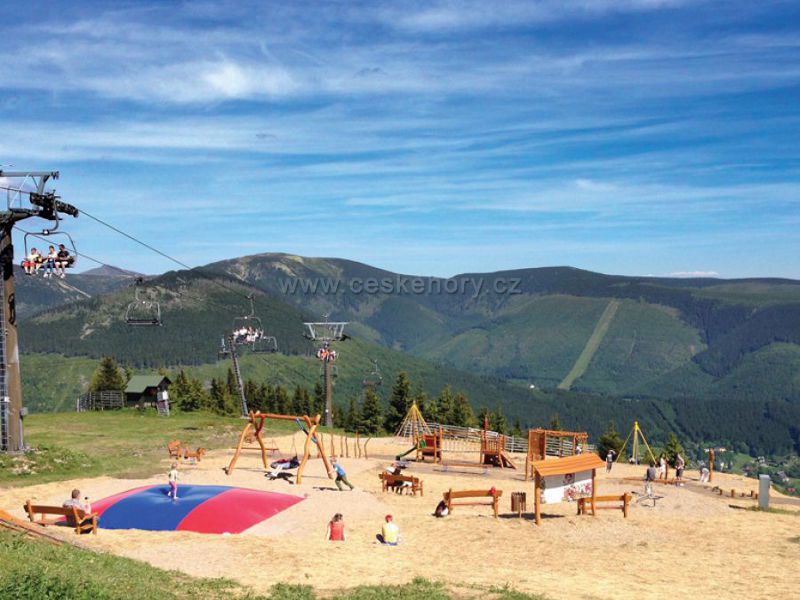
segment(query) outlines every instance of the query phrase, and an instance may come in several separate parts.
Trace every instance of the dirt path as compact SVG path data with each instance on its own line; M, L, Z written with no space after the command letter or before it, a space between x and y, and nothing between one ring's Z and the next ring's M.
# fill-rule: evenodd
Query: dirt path
M692 481L688 487L658 486L657 493L663 497L654 508L635 504L626 520L619 511L600 511L597 517L576 517L574 504L545 505L543 526L537 527L530 520L508 515L511 491L526 491L532 505L532 484L522 481L522 471L491 471L489 475L442 472L437 465L414 465L408 470L424 479L425 497L410 497L381 492L377 475L387 460L340 459L357 489L352 492L335 492L318 459L310 462L302 485L266 481L256 452L243 456L235 473L228 478L221 469L230 459L230 452L214 452L198 466L182 468L184 483L233 485L300 495L304 501L239 535L216 536L181 532L102 531L96 536L85 536L82 541L93 547L195 575L232 577L263 592L276 582L310 584L323 592L362 584L400 583L421 576L469 588L508 585L523 591L542 593L551 598L618 599L707 598L792 598L800 585L798 569L800 515L769 514L731 508L753 506L753 500L724 498ZM79 487L95 499L138 486L161 482L163 478L142 480L99 478L9 490L2 494L0 507L21 518L24 499L60 503L72 487ZM444 520L430 516L445 489L487 489L493 485L504 491L501 519L493 519L489 507L462 507ZM644 468L617 464L610 476L598 474L599 493L639 492L642 485L624 477L640 477ZM386 513L393 514L400 527L403 541L399 547L383 547L374 540ZM335 512L343 512L349 540L336 544L324 540L325 524ZM716 473L715 484L747 492L757 486L757 481ZM403 446L375 439L370 445L371 453L391 456Z

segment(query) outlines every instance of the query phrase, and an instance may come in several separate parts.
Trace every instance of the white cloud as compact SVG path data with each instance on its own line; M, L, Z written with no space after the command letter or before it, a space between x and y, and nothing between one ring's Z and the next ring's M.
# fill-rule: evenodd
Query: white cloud
M680 271L668 273L670 277L681 278L717 278L721 275L715 271L708 271L698 270L696 271Z

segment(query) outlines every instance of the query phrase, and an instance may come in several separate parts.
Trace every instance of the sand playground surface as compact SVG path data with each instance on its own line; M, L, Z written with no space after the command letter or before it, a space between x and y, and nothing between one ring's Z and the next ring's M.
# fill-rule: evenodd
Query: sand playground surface
M685 487L656 485L657 505L633 502L627 520L618 510L599 510L596 517L576 515L575 503L544 505L542 526L535 526L530 513L520 519L509 510L512 491L527 491L529 512L533 511L533 483L523 481L524 457L516 457L517 471L491 468L486 476L478 469L443 470L437 465L411 462L405 474L419 476L424 481L424 497L382 493L378 475L405 446L390 438L370 441L369 459L339 458L356 490L339 492L327 477L321 460L310 459L300 486L266 479L258 451L244 452L232 476L223 473L234 450L210 452L198 465L183 464L180 469L183 484L226 485L298 495L305 500L238 535L210 535L186 532L155 532L136 530L100 530L96 536L81 536L81 542L89 547L202 577L229 577L262 593L278 582L312 585L321 594L365 584L404 583L418 576L448 583L455 595L478 597L490 587L507 585L520 591L543 594L550 598L618 599L683 598L795 598L800 588L800 514L759 513L744 509L757 503L752 499L730 498L729 489L746 492L757 487L756 480L716 473L713 484L699 484L697 472L689 471ZM143 485L165 484L169 462L165 448L164 476L148 479L81 479L3 491L0 508L24 518L23 501L60 505L75 486L95 500ZM493 486L502 491L500 519L493 518L490 507L459 507L442 520L431 514L447 489L488 489ZM617 463L609 476L598 470L598 495L642 492L643 484L624 478L643 476L644 467ZM402 543L396 547L381 546L375 539L386 514L392 514L400 528ZM324 540L326 524L336 511L344 514L347 542L335 543ZM797 502L772 494L773 506L800 512ZM292 446L291 436L276 439L281 449ZM67 528L49 527L49 531L74 538ZM727 491L724 497L710 491L714 484ZM302 433L296 434L297 447L302 447Z

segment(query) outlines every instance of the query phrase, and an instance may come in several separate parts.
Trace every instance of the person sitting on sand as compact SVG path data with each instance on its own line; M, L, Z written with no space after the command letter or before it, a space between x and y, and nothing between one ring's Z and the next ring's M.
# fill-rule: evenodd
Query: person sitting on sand
M708 468L704 465L702 465L700 471L700 483L704 483L709 481L710 472Z
M73 507L87 515L91 515L91 507L88 496L84 498L83 503L80 498L81 494L80 489L73 489L71 493L71 497L62 504L62 508L69 508ZM71 527L79 526L74 521L73 515L68 514L66 518L67 524ZM86 519L79 524L82 525L91 522L91 519Z
M399 528L393 521L392 515L386 515L384 524L382 526L382 530L378 537L380 542L385 545L396 546L399 542Z
M447 504L444 500L441 500L435 509L434 516L438 518L443 518L449 514L449 510Z
M346 541L346 538L343 520L343 515L340 513L336 513L328 524L326 532L326 539L330 541Z

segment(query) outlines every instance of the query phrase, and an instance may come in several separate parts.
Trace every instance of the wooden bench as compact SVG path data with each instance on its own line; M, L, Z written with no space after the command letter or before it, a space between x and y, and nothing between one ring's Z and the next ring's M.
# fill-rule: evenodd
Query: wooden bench
M577 515L586 514L590 509L593 516L596 510L606 509L613 510L622 510L624 518L627 518L631 498L631 494L627 493L620 495L613 495L595 496L593 504L591 497L582 498L578 499ZM616 503L610 506L596 506L600 503Z
M68 524L70 521L75 524L74 528L77 535L85 531L90 531L95 535L97 531L98 516L95 514L87 514L73 506L71 507L61 507L38 505L34 505L29 499L23 507L26 511L31 522L43 526L59 524L66 518ZM55 515L57 518L45 518L45 515Z
M417 477L401 475L394 475L384 471L379 474L382 484L382 489L385 493L391 487L400 494L406 489L415 496L419 490L421 496L424 496L423 486L423 482ZM404 485L409 482L411 485Z
M463 490L455 491L451 489L443 494L444 501L446 502L448 510L448 514L452 514L453 506L477 506L479 505L492 506L495 518L498 518L499 508L499 500L502 495L502 490ZM454 502L454 500L463 499L469 499L472 498L490 498L488 502L484 501L462 502Z
M196 451L192 451L187 448L183 450L183 458L187 460L192 458L196 462L200 462L202 458L205 453L205 448L199 448L198 447Z

